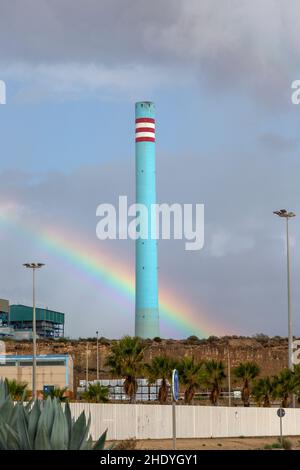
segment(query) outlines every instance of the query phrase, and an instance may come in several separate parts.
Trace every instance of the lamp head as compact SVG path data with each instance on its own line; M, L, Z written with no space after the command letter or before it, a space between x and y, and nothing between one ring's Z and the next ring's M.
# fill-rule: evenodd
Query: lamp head
M36 269L43 267L46 264L42 263L24 263L23 266L27 268Z

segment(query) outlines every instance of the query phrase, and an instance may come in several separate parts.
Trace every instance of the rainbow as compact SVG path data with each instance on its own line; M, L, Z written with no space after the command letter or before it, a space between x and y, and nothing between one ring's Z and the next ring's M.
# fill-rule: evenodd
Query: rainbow
M12 228L44 248L48 253L57 257L68 267L73 271L74 269L91 281L111 291L113 301L127 299L133 307L135 293L134 278L134 272L128 266L116 259L115 255L103 249L104 242L99 242L99 246L90 247L90 242L84 242L82 238L78 239L70 232L53 227L41 228L37 223L28 222L28 217L20 214L20 206L14 202L0 203L0 223L2 227ZM167 328L175 329L181 337L188 335L196 335L200 337L205 337L211 335L221 335L228 334L228 328L213 323L209 314L205 315L197 309L193 308L181 299L178 294L166 287L164 282L160 280L159 302L160 306L160 319Z

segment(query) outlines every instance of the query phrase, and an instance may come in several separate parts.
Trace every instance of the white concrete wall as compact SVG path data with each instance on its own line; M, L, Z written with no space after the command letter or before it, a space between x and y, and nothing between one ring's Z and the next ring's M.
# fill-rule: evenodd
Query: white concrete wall
M262 436L279 436L280 421L276 413L277 408L261 408L253 407L249 408L235 407L187 406L176 406L177 422L177 438L219 437ZM85 403L70 403L73 416L77 418L84 409L87 417L91 413L91 436L95 441L107 427L109 440L119 440L131 438L142 439L164 439L172 437L172 405L89 404ZM286 414L283 420L283 435L300 435L300 409L286 409Z

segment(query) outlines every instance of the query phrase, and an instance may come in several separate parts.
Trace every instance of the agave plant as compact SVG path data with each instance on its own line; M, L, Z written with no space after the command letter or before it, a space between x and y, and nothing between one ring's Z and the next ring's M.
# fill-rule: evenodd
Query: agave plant
M95 444L89 435L90 421L90 416L88 422L83 411L76 421L72 416L68 402L64 408L57 398L48 397L46 402L37 401L28 403L26 406L21 402L14 404L8 393L8 388L6 383L0 381L0 450L103 450L106 438L106 430Z

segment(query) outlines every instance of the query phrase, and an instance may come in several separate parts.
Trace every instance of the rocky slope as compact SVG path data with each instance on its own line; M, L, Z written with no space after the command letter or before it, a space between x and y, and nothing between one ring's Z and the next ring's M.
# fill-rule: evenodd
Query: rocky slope
M252 338L235 336L218 338L212 337L202 340L192 337L186 340L146 340L145 361L149 360L156 355L165 354L179 359L185 356L193 356L199 360L212 358L225 361L227 365L229 351L231 368L243 361L255 361L261 366L261 375L271 375L275 374L287 365L287 339L278 337L270 338L264 335L258 335ZM85 378L86 358L88 349L89 379L96 379L96 338L90 339L69 340L65 339L52 341L38 340L38 354L72 354L74 361L75 384ZM99 341L99 361L101 378L110 378L109 372L105 364L111 345L116 340L109 340L102 338ZM6 350L8 354L32 354L32 342L18 342L6 340Z

